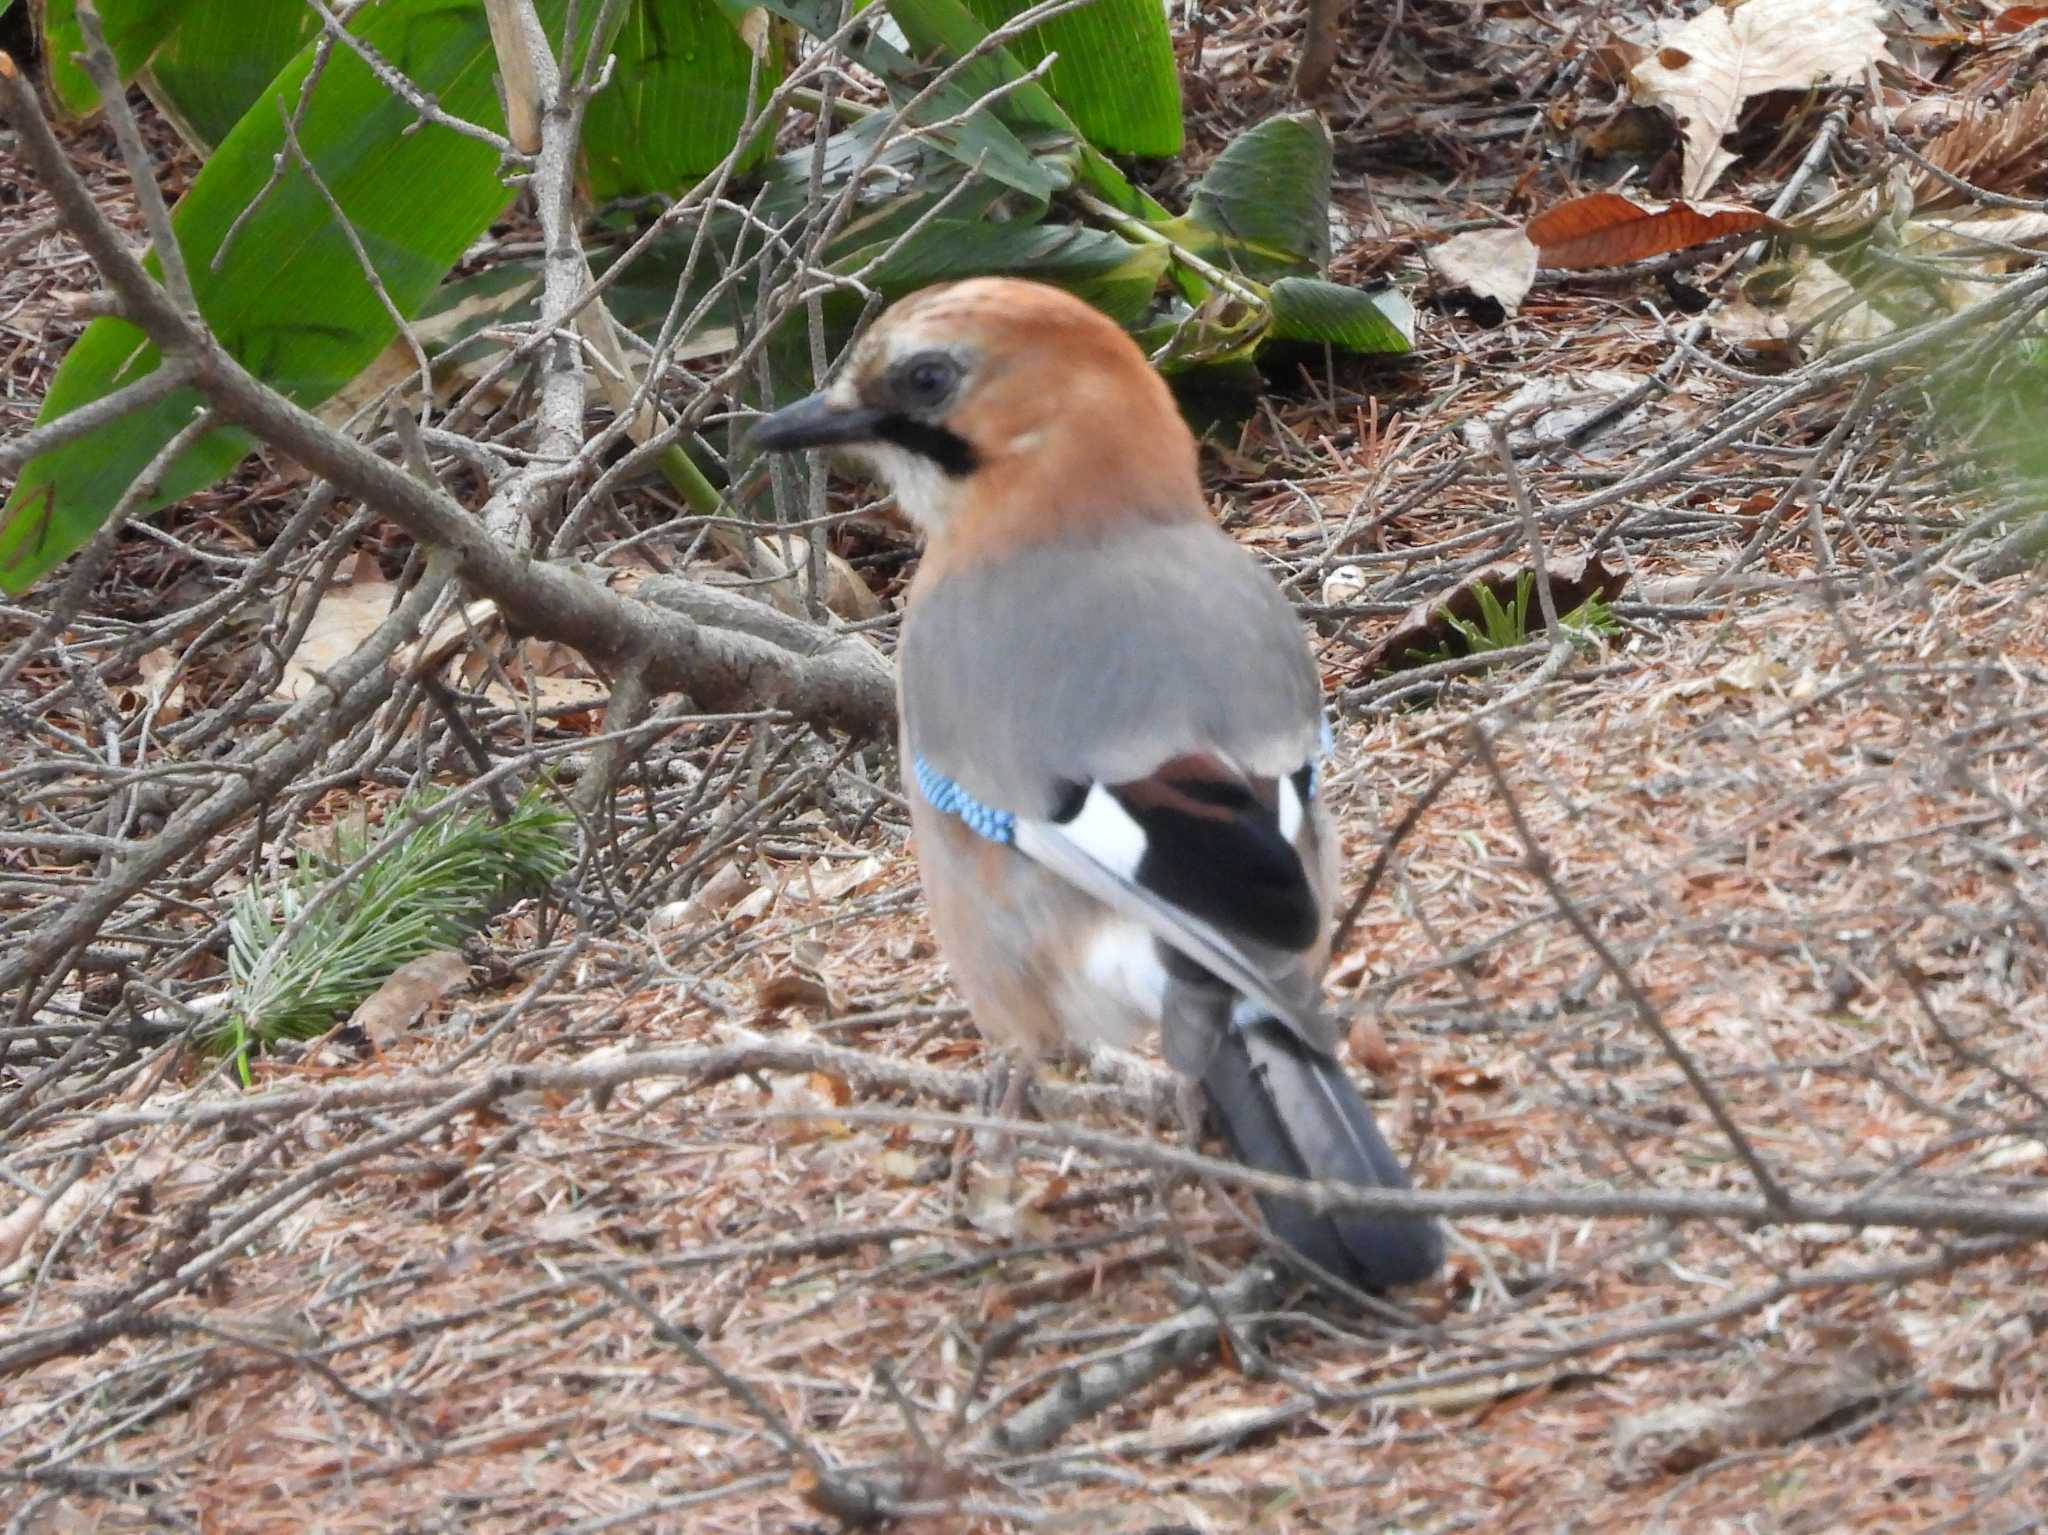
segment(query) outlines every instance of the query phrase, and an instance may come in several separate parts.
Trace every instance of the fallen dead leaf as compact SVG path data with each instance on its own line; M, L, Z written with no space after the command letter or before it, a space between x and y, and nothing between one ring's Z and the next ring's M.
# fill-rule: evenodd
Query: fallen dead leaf
M746 594L799 617L806 613L804 593L810 550L805 541L792 535L768 535L755 539L750 549L752 569L747 577ZM822 559L824 604L831 613L850 621L863 621L880 616L886 609L883 602L844 558L827 549ZM733 577L724 574L723 581L730 582Z
M1539 262L1537 248L1522 227L1471 231L1453 237L1429 249L1426 260L1448 283L1497 302L1508 315L1515 314L1532 285Z
M153 726L163 726L178 718L184 712L185 692L177 657L170 647L158 647L139 658L137 666L145 688L146 716Z
M786 1008L820 1011L829 1016L840 1010L837 999L825 982L813 975L792 970L777 973L761 983L756 992L756 1005L762 1012L771 1012Z
M417 1024L422 1017L456 987L468 981L469 965L460 953L449 949L423 955L397 968L352 1014L348 1024L359 1029L379 1051L392 1046Z
M853 861L816 859L806 866L802 878L791 883L790 892L812 903L838 901L863 891L882 877L887 865L879 858L871 855Z
M2043 84L2018 101L1995 105L1971 103L1960 120L1927 145L1922 155L1928 164L1985 190L2015 197L2038 196L2048 189L2048 84ZM1915 165L1907 174L1916 207L1925 210L1968 203L1968 196L1927 169Z
M1643 417L1649 405L1641 398L1619 411L1620 404L1640 392L1642 378L1613 369L1553 374L1526 380L1507 398L1465 422L1462 435L1469 449L1476 454L1490 454L1493 424L1507 425L1510 447L1519 455L1564 443L1583 428L1606 417L1599 438L1602 447L1618 452L1631 438L1623 427Z
M1369 579L1361 566L1350 564L1335 566L1325 578L1322 586L1321 599L1325 605L1339 606L1358 600L1369 587Z
M1759 210L1739 205L1636 200L1610 191L1569 199L1529 221L1525 231L1537 249L1539 266L1575 270L1616 266L1692 247L1726 237L1782 227L1777 220Z
M15 1262L35 1232L40 1229L48 1209L47 1201L39 1196L30 1198L19 1204L4 1217L0 1217L0 1270L4 1270Z
M689 897L681 901L668 903L653 913L649 921L649 931L657 933L687 931L706 924L728 911L757 888L755 883L738 862L730 861L717 867Z
M346 584L336 584L321 596L301 640L284 667L272 697L293 702L305 695L326 672L355 653L389 613L397 598L397 586L381 578L373 561L359 557L356 566L357 578Z
M1044 1240L1056 1231L1056 1222L1035 1207L1040 1201L1039 1193L1023 1186L1023 1180L1014 1169L996 1172L977 1169L969 1177L961 1211L971 1226L985 1234L1006 1240Z
M1376 1076L1391 1076L1399 1071L1400 1061L1379 1025L1362 1014L1352 1021L1347 1035L1350 1058Z
M1515 562L1502 562L1475 571L1447 593L1434 595L1416 604L1392 629L1365 652L1359 667L1360 675L1398 671L1423 663L1413 653L1427 654L1462 641L1449 617L1475 623L1481 615L1480 589L1487 589L1503 606L1512 600L1519 580L1529 567ZM1554 566L1548 576L1559 615L1567 614L1594 595L1611 602L1629 585L1630 572L1606 568L1597 557L1589 557L1573 573ZM1531 631L1541 630L1541 617L1532 599L1530 611Z
M1650 54L1630 71L1637 101L1669 108L1680 122L1685 145L1682 190L1689 199L1706 195L1738 157L1722 145L1748 98L1774 90L1795 90L1859 79L1866 68L1885 56L1881 0L1751 0L1735 8L1709 4L1693 18L1665 33Z
M1887 1393L1909 1375L1914 1364L1911 1344L1897 1328L1881 1324L1861 1330L1833 1327L1817 1329L1816 1354L1784 1363L1751 1390L1711 1403L1679 1403L1618 1419L1613 1427L1613 1452L1618 1469L1631 1478L1655 1472L1681 1473L1709 1463L1732 1450L1789 1443L1841 1413L1860 1407Z

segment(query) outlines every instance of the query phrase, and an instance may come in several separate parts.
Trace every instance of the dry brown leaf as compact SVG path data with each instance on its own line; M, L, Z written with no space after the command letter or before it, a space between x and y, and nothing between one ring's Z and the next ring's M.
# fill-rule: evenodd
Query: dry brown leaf
M1400 1061L1379 1025L1371 1019L1362 1014L1353 1020L1348 1031L1348 1046L1351 1059L1377 1077L1391 1076L1399 1072Z
M961 1210L970 1225L985 1234L1007 1240L1044 1240L1055 1232L1057 1223L1036 1207L1041 1201L1040 1192L1028 1186L1015 1170L977 1171L970 1177Z
M688 899L664 908L656 916L657 925L670 928L686 927L726 912L755 889L755 882L737 861L729 861L717 867Z
M160 647L140 656L137 666L144 685L147 717L153 726L167 725L183 713L185 693L177 656L170 647Z
M373 994L357 1006L348 1023L357 1028L380 1050L395 1044L432 1008L469 977L469 965L460 953L448 949L427 954L399 966Z
M301 640L285 666L272 697L289 701L303 697L315 684L316 679L355 653L391 610L398 592L394 584L382 579L373 561L358 559L356 580L335 585L322 595Z
M1354 602L1361 598L1371 583L1363 567L1353 564L1344 564L1334 567L1325 578L1322 586L1321 599L1326 606L1338 606Z
M1677 1473L1697 1468L1732 1450L1789 1443L1839 1414L1857 1408L1886 1393L1912 1371L1912 1345L1898 1329L1881 1324L1862 1330L1829 1326L1816 1329L1817 1353L1782 1365L1752 1390L1712 1403L1679 1403L1617 1420L1613 1429L1614 1457L1624 1474L1639 1475L1652 1470Z
M791 893L814 903L837 901L866 890L883 875L887 867L880 858L872 855L849 861L816 860L806 866L803 877L791 884Z
M48 1202L38 1195L25 1200L0 1219L0 1270L5 1270L16 1261L35 1232L40 1229L48 1210Z
M1477 623L1481 613L1480 590L1485 587L1504 607L1512 601L1519 580L1529 567L1517 562L1501 562L1473 572L1448 592L1422 599L1367 651L1360 662L1360 675L1399 670L1421 664L1410 652L1432 652L1461 641L1449 617ZM1630 572L1608 569L1595 557L1588 557L1575 572L1554 566L1548 575L1558 614L1565 615L1594 595L1611 602L1629 585ZM1540 630L1542 620L1532 596L1529 614L1531 633Z
M1522 228L1471 231L1452 237L1427 251L1428 262L1445 280L1476 295L1497 301L1508 315L1515 314L1533 282L1538 263L1537 248Z
M1962 119L1930 143L1922 153L1930 164L1982 189L2007 196L2037 196L2048 189L2048 85L2039 85L2020 100L1993 107L1977 103L1967 108ZM1915 205L1922 210L1964 204L1969 198L1932 173L1916 165L1907 174Z
M501 360L495 352L462 368L439 366L435 356L446 348L467 325L490 319L519 305L539 290L539 277L489 294L473 294L440 311L413 319L410 330L428 352L437 403L450 403L481 375L489 364ZM365 369L319 406L316 413L326 424L339 428L391 390L399 390L402 396L418 393L410 387L419 377L418 358L412 346L401 336L390 343ZM508 399L519 381L516 369L505 374L493 399Z
M1537 249L1539 266L1580 270L1620 265L1700 245L1717 239L1782 226L1767 214L1742 206L1638 201L1609 191L1568 200L1531 220L1525 230Z
M1632 441L1652 409L1668 409L1673 395L1667 394L1653 406L1639 375L1597 368L1583 372L1554 370L1522 382L1512 395L1467 420L1461 431L1470 451L1484 455L1492 452L1492 428L1497 424L1508 426L1509 445L1518 456L1563 444L1597 420L1603 423L1596 445L1572 445L1582 457L1591 459L1619 452ZM1515 375L1504 375L1499 382L1508 383Z
M1769 91L1805 89L1824 83L1854 80L1885 54L1880 0L1751 0L1733 9L1712 5L1661 37L1655 49L1630 72L1637 101L1668 107L1680 121L1685 144L1684 196L1697 198L1709 192L1737 157L1722 144L1749 98Z
M1994 31L2006 34L2016 33L2048 20L2048 5L2028 4L2012 5L1998 14L1993 24Z
M755 540L751 547L752 572L747 579L747 594L797 616L805 615L805 573L811 553L805 540L791 535L766 535ZM823 552L824 604L836 616L852 621L863 621L880 616L886 610L883 602L844 558L829 550Z
M798 971L785 971L772 976L761 983L756 992L756 1006L765 1013L787 1008L821 1011L829 1015L839 1011L839 1002L825 982L815 976Z

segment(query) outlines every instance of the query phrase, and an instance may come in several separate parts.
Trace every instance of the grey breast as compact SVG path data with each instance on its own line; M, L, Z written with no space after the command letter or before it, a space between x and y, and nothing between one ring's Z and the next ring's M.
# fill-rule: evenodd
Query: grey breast
M899 654L907 736L916 752L984 803L1032 818L1051 814L1063 783L1132 780L1182 752L1217 752L1249 772L1274 776L1294 771L1315 752L1320 728L1318 677L1299 620L1255 560L1212 523L1121 526L1098 541L1035 547L949 578L919 599L906 623Z

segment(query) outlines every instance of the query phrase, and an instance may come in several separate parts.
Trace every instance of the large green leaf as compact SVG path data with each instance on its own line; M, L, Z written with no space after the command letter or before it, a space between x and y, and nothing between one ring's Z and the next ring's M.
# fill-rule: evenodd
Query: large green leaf
M1164 218L1167 212L1132 183L1091 142L1043 85L1033 81L1012 88L995 106L995 116L1013 128L1025 128L1056 133L1069 140L1074 177L1120 210L1144 218ZM987 37L989 29L958 0L888 0L889 11L916 52L935 62L962 58ZM999 49L979 59L955 77L970 102L996 88L1018 80L1027 70L1008 49Z
M1197 185L1186 217L1163 227L1177 240L1220 264L1263 280L1285 275L1320 276L1327 271L1330 252L1329 212L1332 176L1332 150L1328 130L1314 113L1271 117L1230 142Z
M1274 282L1269 291L1271 322L1269 334L1273 339L1326 344L1347 352L1370 354L1404 354L1412 350L1413 308L1395 291L1374 294L1317 279L1287 277Z
M293 110L314 52L309 44L221 145L174 212L173 223L204 315L221 341L245 366L303 406L314 406L371 363L396 331L320 193L302 171L290 165L215 266L225 233L269 180L284 137L277 102ZM405 313L419 307L464 250L510 202L492 147L445 127L421 123L412 108L389 94L352 50L334 48L299 125L299 141L368 253L390 298ZM133 478L190 418L200 402L191 391L184 391L30 462L0 516L0 586L18 591L90 538ZM472 0L384 0L357 10L349 25L448 113L501 129L492 45L482 8ZM61 364L38 419L53 420L156 368L161 358L134 326L105 317L90 325ZM153 511L213 481L239 460L249 444L240 433L217 432L176 461L146 508ZM565 0L541 0L543 17L558 27Z
M969 71L927 97L911 120L921 126L949 122L950 127L924 134L924 142L1041 203L1070 183L1063 166L1031 153L998 115L986 109L969 113L979 93L964 82L977 77ZM858 63L883 79L899 109L921 92L935 70L925 67L886 40L877 27L858 32L847 41L847 53ZM764 0L764 7L816 37L827 37L838 27L839 0Z
M103 32L123 80L130 79L195 5L195 0L99 0L96 6ZM74 0L40 0L36 11L50 87L60 107L79 116L98 107L98 92L76 58L85 50Z
M1035 66L1050 52L1058 55L1047 77L1048 88L1090 143L1113 152L1153 156L1177 155L1185 141L1177 63L1161 0L1095 0L1089 5L1039 23L1008 44L1009 51L1027 67ZM991 31L1029 7L1033 0L966 0L974 16Z
M1163 247L1131 244L1108 232L1079 226L1043 224L1027 228L940 217L926 226L919 236L869 271L863 281L890 299L942 281L997 274L1030 278L1067 288L1128 327L1144 318L1166 267L1167 253ZM848 274L861 271L888 249L886 241L835 260L833 270Z
M583 140L585 186L594 200L683 190L719 164L730 151L752 111L782 79L782 59L772 42L765 12L755 12L754 21L763 50L757 94L750 102L748 88L754 55L731 14L715 0L630 0L623 24L611 46L617 59L610 85L589 104ZM756 138L749 161L772 148L772 126Z
M185 16L149 60L145 71L153 99L194 146L208 152L220 144L310 38L320 31L319 17L304 0L188 0Z

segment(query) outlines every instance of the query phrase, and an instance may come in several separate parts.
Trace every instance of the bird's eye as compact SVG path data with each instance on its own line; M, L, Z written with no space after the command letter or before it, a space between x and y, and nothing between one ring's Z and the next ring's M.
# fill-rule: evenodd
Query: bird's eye
M907 405L923 408L937 407L949 397L959 376L958 365L945 354L927 354L912 359L904 365L899 375L901 390Z

